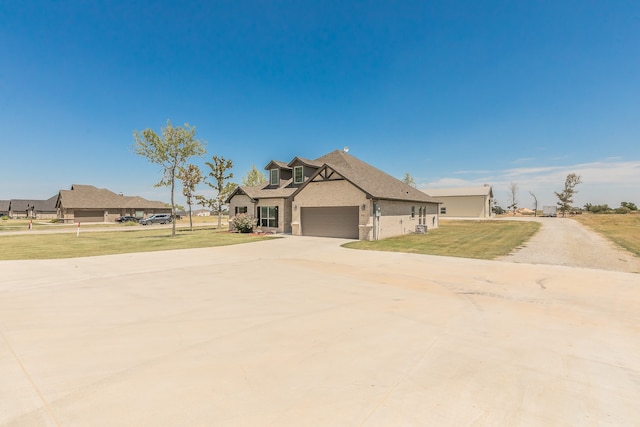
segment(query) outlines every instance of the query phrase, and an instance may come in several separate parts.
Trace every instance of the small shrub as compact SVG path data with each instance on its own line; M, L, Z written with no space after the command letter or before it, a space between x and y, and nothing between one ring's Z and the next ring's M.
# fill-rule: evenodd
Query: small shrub
M621 207L615 209L615 213L618 214L628 214L631 210L631 209L625 206L621 206Z
M57 218L54 218L50 220L50 223L58 223L61 221Z
M6 215L4 215L0 217L0 219L4 220L5 221L9 219L10 218Z
M254 227L255 221L253 216L249 214L244 213L237 215L231 219L231 223L236 230L241 233L251 233Z

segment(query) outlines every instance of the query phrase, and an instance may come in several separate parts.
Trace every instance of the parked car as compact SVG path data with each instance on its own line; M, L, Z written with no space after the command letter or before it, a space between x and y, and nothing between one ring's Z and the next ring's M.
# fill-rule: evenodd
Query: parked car
M147 225L157 223L162 224L171 223L172 219L171 214L154 214L147 218L142 219L138 222L142 225Z
M140 220L136 217L132 216L122 216L115 219L116 222L124 223L127 222L137 222Z

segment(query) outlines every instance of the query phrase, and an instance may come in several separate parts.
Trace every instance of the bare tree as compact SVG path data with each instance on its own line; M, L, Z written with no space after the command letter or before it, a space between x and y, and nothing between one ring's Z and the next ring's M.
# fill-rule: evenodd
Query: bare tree
M512 181L508 187L509 195L511 203L507 208L507 209L511 209L514 214L517 208L518 202L517 197L517 193L519 189L518 184Z
M538 205L538 201L536 196L535 195L532 191L529 191L529 193L534 199L534 217L537 216Z

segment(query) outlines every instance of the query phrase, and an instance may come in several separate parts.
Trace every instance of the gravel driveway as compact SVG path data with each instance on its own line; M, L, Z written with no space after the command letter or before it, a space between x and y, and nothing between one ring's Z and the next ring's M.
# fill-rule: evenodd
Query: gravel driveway
M569 218L510 218L505 220L523 220L540 222L542 226L538 233L522 246L507 256L499 258L498 260L521 263L558 265L626 272L640 273L640 259L632 254L618 248L608 240L574 220Z

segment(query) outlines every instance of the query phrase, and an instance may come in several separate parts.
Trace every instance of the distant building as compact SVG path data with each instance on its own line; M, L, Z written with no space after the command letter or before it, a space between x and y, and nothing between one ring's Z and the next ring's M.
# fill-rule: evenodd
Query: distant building
M493 198L492 187L488 185L473 187L430 189L425 189L424 192L430 196L438 199L441 203L439 210L440 216L444 218L449 217L455 217L488 218L494 215L491 210Z
M25 218L38 219L53 219L57 217L57 211L55 205L57 195L46 200L28 199L12 199L8 201L8 207L6 204L7 201L0 201L0 216L6 215L13 219Z
M125 196L106 189L99 189L90 185L83 185L73 184L70 190L61 190L57 196L55 206L57 210L57 217L64 222L113 222L117 217L129 215L140 218L157 213L171 213L171 208L159 201L150 201L138 196Z

